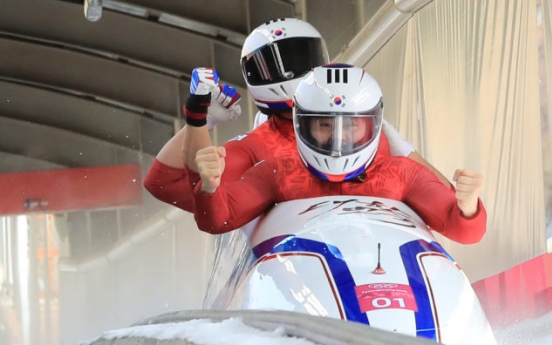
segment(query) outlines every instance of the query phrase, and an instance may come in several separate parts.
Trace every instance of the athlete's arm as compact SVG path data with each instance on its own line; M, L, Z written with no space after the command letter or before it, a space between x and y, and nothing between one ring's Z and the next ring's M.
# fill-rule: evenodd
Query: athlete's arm
M212 146L198 151L196 161L201 179L194 188L194 216L199 229L212 234L224 233L238 228L246 224L260 215L274 202L275 198L273 192L276 189L271 178L267 172L275 170L272 162L263 161L247 171L241 178L231 183L221 185L221 176L224 170L226 154L224 148Z
M208 109L211 105L224 107L235 115L234 119L241 113L241 109L238 103L241 97L237 90L227 85L220 85L218 75L215 69L211 68L195 68L192 72L190 88L190 94L187 99L184 107L184 111L187 125L185 129L183 153L185 165L192 171L198 172L195 162L196 152L201 149L213 145L208 130L209 122L207 118Z
M261 159L258 157L265 157L269 156L265 152L263 144L258 142L262 138L255 133L251 133L244 136L239 136L238 139L234 139L227 142L223 145L226 151L226 160L224 173L222 176L222 182L231 182L236 180Z
M435 174L442 184L443 183L447 188L451 189L452 185L446 177L439 171L427 161L416 151L412 151L407 157L421 164L427 168Z
M159 200L189 212L193 212L193 192L188 182L187 176L187 172L185 168L175 168L164 164L160 161L155 159L144 178L144 186L153 196ZM179 153L179 157L183 156Z
M184 165L182 151L184 135L184 129L182 129L161 150L149 169L144 179L144 187L157 199L182 209L189 212L193 212L193 191L188 181L188 175ZM257 157L265 155L259 151L264 147L259 142L260 138L259 135L254 134L250 135L243 135L224 144L228 158L225 170L221 181L230 182L237 179L257 162ZM195 174L192 179L196 181L199 177Z
M193 204L192 190L188 182L183 153L186 147L185 143L186 139L187 125L176 133L163 147L159 152L144 179L144 187L156 198L167 203L187 211L192 212ZM212 104L208 108L206 120L208 130L210 130L218 123L232 121L236 119L241 113L241 108L239 104L240 95L235 88L225 84L212 88ZM195 143L199 147L209 146L210 142L202 133ZM197 92L197 83L193 89Z
M471 244L479 242L483 237L486 231L486 222L487 218L486 211L479 197L482 179L481 175L468 170L463 170L458 180L462 180L456 187L462 190L457 192L445 187L429 170L415 163L410 163L416 165L413 169L409 171L406 183L407 188L404 201L433 229L450 239L463 244Z
M184 144L184 140L186 131L186 126L184 126L163 146L156 156L156 160L157 160L164 165L167 166L184 170L185 166L182 154L182 148Z
M193 200L192 193L187 180L187 175L182 154L182 147L184 140L185 128L182 128L164 145L157 155L144 178L143 185L153 196L159 200L182 209L191 213L193 206Z
M421 164L433 172L445 186L451 189L452 185L446 177L420 155L410 143L404 139L398 131L388 122L384 118L382 125L382 131L388 139L390 152L392 156L402 156L407 157Z

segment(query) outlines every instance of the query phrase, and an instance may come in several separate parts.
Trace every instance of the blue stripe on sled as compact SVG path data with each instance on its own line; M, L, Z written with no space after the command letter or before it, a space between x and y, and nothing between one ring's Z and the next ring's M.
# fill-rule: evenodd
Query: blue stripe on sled
M436 334L436 327L429 293L429 289L425 281L419 264L417 260L417 255L421 253L434 252L438 252L426 242L422 241L415 241L404 244L400 248L400 254L405 267L409 282L414 294L418 309L415 313L415 317L417 329L417 336L432 339L437 341Z
M361 312L358 300L355 290L356 285L349 269L341 253L337 247L313 240L298 238L292 235L283 235L268 240L261 243L253 248L254 253L258 258L269 253L273 254L291 252L302 252L315 253L324 257L333 278L336 284L338 292L345 310L346 320L369 324L368 318L366 313Z

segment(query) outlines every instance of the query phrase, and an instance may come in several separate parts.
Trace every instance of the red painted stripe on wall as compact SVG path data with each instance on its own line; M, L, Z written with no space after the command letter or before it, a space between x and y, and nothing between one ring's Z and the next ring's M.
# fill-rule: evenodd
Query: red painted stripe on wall
M34 212L62 212L89 209L104 209L135 206L142 204L142 192L141 171L139 165L119 165L102 167L54 170L18 173L0 174L0 215L10 215Z
M503 328L521 321L527 318L535 318L552 311L552 254L544 254L496 275L476 282L472 284L490 323L494 327Z

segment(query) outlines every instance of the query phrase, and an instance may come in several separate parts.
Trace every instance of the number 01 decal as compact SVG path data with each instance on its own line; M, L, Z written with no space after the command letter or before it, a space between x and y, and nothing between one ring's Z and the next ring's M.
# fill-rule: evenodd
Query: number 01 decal
M375 283L357 286L356 285L355 289L361 310L363 312L374 310L387 309L402 309L414 311L417 311L416 301L411 288L409 285L390 283Z

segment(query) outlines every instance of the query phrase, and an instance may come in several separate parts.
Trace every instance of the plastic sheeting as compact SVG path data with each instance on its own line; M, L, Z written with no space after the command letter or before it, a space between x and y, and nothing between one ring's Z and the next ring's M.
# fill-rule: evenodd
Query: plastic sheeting
M545 218L541 130L539 107L539 94L536 1L465 0L434 1L416 13L375 56L365 67L380 83L384 92L385 116L418 150L431 163L451 179L456 168L467 168L482 172L485 177L482 199L489 215L487 235L479 245L462 246L442 238L439 239L458 261L472 281L490 276L543 253L546 249Z
M255 258L252 252L247 235L241 229L223 234L215 235L215 254L213 266L208 286L203 304L203 308L216 310L225 309L226 305L230 300L232 296L232 292L235 291L240 279L245 275L254 262Z
M548 252L552 252L552 107L552 61L552 3L547 0L539 0L537 3L537 28L539 55L540 108L543 146L543 161L544 171L546 214L548 245Z

